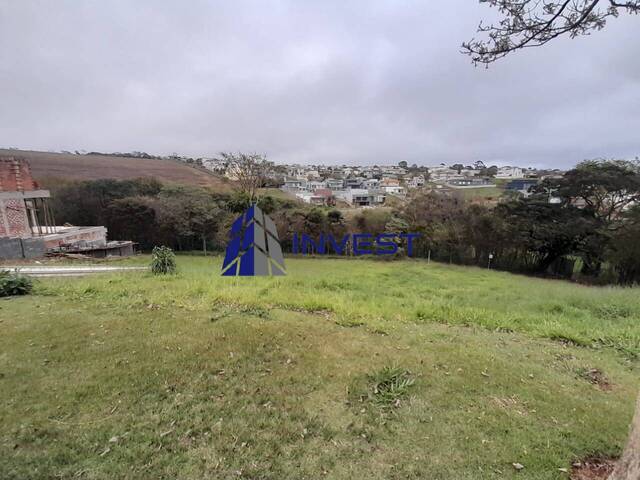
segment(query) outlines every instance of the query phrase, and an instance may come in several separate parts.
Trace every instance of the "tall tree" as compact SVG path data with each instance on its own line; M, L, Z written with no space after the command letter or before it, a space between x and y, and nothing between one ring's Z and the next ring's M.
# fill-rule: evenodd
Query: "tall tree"
M581 254L583 261L583 274L597 276L600 272L607 246L617 229L627 222L624 213L630 206L640 201L640 166L638 162L618 160L589 160L581 163L562 177L548 179L541 183L535 190L546 196L552 195L563 200L566 205L578 205L587 213L594 217L597 223L592 233L582 247Z

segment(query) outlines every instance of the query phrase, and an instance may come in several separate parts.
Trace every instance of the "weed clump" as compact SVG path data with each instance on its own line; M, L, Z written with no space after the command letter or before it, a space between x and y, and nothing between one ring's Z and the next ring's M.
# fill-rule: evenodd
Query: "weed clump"
M151 270L153 274L158 275L174 274L177 270L175 255L173 251L169 247L163 246L153 248L152 253Z
M20 295L27 295L32 291L33 283L31 279L25 276L4 270L0 270L0 297L4 297Z
M410 389L415 383L415 378L409 370L396 367L385 366L380 370L367 376L370 388L369 399L384 409L389 409L400 406L402 399L406 398Z

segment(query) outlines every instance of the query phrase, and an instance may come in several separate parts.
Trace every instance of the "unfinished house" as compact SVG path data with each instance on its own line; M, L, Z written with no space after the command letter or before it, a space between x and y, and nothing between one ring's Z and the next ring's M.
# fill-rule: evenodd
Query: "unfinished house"
M112 255L123 256L133 254L133 242L107 242L107 231L105 227L99 226L78 227L74 226L57 226L49 205L50 192L39 188L38 184L33 179L29 165L24 159L13 157L0 157L0 259L38 258L50 252L78 253L96 257L104 257Z

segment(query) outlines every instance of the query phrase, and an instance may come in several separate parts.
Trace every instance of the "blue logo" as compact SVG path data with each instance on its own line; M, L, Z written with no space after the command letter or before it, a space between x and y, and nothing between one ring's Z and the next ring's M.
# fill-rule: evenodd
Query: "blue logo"
M406 241L406 252L408 256L413 256L413 240L421 237L420 233L385 233L377 235L365 233L357 233L344 235L339 241L333 235L324 233L316 240L306 234L293 233L292 250L294 254L299 253L303 255L312 254L322 254L329 253L332 249L338 256L350 252L355 256L364 255L395 255L399 250L399 242Z
M274 276L285 275L284 259L275 224L269 216L265 215L257 205L253 205L242 215L233 222L231 229L229 243L227 247L222 269L222 276Z

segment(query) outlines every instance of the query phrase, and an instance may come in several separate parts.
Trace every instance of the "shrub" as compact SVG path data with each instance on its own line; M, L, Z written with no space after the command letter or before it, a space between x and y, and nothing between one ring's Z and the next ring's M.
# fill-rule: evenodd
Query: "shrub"
M163 275L176 273L177 269L174 251L168 247L164 246L157 246L153 248L152 253L151 269L153 274L159 275Z
M30 293L33 287L33 284L31 279L25 276L9 272L10 271L0 271L0 297L4 297L18 295L25 295Z

